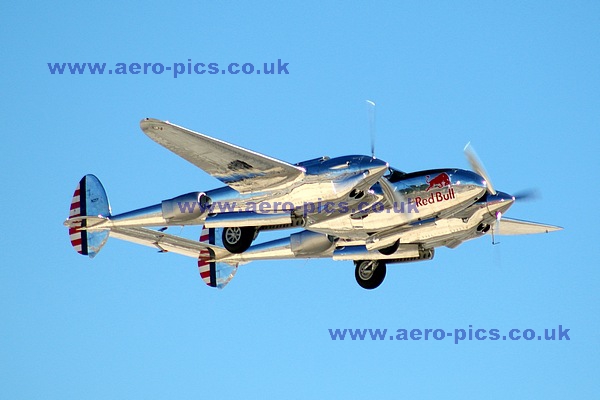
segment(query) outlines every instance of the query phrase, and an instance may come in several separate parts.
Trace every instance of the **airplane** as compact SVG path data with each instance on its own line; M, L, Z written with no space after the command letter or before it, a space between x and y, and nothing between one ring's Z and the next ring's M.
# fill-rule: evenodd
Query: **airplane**
M444 246L453 249L465 241L491 234L493 244L495 235L515 235L545 233L563 229L557 226L506 218L504 214L518 200L528 195L516 196L495 190L483 165L469 144L464 150L473 171L455 168L435 169L405 173L374 156L352 155L330 158L326 156L291 164L161 120L147 118L140 121L141 130L151 139L226 184L213 190L190 192L147 207L113 215L104 187L96 176L89 174L81 178L72 198L69 216L64 224L68 227L71 244L78 253L94 258L111 237L156 248L161 252L171 252L197 258L200 276L209 287L223 288L230 282L240 265L251 261L305 258L326 258L355 262L355 280L363 289L376 289L386 276L386 265L434 259L435 248ZM203 225L199 241L167 233L169 226ZM287 236L255 244L259 232L272 230L296 230Z

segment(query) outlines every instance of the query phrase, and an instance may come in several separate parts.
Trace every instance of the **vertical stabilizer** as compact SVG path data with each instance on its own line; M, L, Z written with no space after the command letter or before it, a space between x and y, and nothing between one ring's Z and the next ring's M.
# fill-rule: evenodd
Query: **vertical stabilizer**
M214 261L214 252L208 248L200 251L198 261L198 267L200 275L204 282L209 286L221 289L227 285L236 274L238 265L237 263L233 265L227 263ZM207 243L213 245L223 246L221 240L222 228L207 228L203 226L200 238L200 242Z
M107 241L109 234L108 230L87 231L87 225L88 221L86 217L106 217L110 216L110 205L105 191L101 183L95 175L86 175L80 181L75 191L71 202L69 216L67 223L69 227L69 235L72 246L78 253L92 258L97 254Z

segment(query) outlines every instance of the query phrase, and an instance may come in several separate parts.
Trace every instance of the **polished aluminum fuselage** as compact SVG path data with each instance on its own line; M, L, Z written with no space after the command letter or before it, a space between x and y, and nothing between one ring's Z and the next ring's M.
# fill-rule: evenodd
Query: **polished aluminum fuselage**
M171 219L165 218L163 203L111 217L95 228L137 226L204 225L213 227L222 226L254 226L258 228L302 226L306 229L340 239L350 244L366 244L370 248L379 248L394 242L443 244L449 241L447 237L467 229L466 220L478 213L477 225L491 215L487 207L477 206L477 201L486 194L486 183L482 177L471 171L460 169L440 169L414 172L406 174L389 168L386 162L367 156L346 156L330 159L325 157L296 164L304 170L302 175L290 183L265 191L243 194L227 186L203 192L210 200L211 207L206 212L187 219L183 218ZM469 227L469 235L475 231ZM457 228L450 226L456 221ZM171 209L177 209L172 203Z
M386 230L436 218L442 218L450 216L466 208L482 197L486 189L485 184L480 176L470 171L458 169L440 169L435 170L416 172L408 174L394 182L390 182L394 195L393 203L387 207L381 207L378 203L366 208L370 211L362 218L357 218L351 213L342 214L338 218L328 219L308 225L309 229L320 232L356 240L366 238L372 233ZM446 174L450 182L440 187L429 187L426 178ZM377 184L371 189L378 199L377 203L382 202L384 195L381 185Z

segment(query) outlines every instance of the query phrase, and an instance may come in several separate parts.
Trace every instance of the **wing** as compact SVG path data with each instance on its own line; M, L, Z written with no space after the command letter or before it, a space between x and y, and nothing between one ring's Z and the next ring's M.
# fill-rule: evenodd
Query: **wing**
M127 228L122 227L118 228L111 228L110 232L110 236L123 240L156 248L162 251L166 251L188 256L194 258L198 258L201 250L211 249L214 253L216 258L221 258L230 254L224 248L204 242L195 241L188 239L145 228L131 227Z
M153 140L231 187L242 194L262 191L267 189L274 188L293 181L304 173L303 169L282 161L207 136L167 122L148 118L141 121L140 125L145 134Z
M563 229L562 227L514 219L506 218L503 217L500 222L497 230L494 234L505 235L520 235L531 234L546 233Z

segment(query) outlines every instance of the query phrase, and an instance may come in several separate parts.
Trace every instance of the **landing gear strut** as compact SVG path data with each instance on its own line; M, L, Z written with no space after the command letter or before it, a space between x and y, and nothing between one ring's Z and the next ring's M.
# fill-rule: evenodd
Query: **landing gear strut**
M362 288L371 290L377 288L383 281L386 275L386 265L384 261L378 260L366 260L362 261L355 261L355 277L357 282Z

